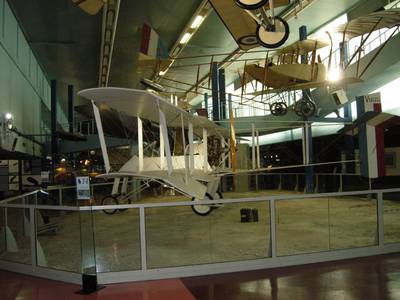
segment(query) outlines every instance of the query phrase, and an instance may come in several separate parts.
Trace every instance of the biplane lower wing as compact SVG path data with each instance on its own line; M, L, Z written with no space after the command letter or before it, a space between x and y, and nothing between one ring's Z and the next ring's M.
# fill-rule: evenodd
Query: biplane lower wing
M288 84L287 86L279 88L266 89L265 91L258 91L251 93L247 93L244 95L258 96L262 94L270 94L279 93L287 91L298 90L310 89L314 88L329 87L336 89L352 84L356 84L364 82L363 80L358 78L352 77L347 77L349 78L344 78L334 82L328 80L300 83Z
M154 179L162 182L178 190L184 194L197 199L204 199L205 195L207 191L207 186L198 181L200 180L205 182L214 181L217 177L205 174L199 174L199 177L193 176L186 176L185 170L175 170L170 176L164 171L144 171L136 173L137 172L126 172L122 171L99 175L98 178L113 178L132 177L144 179Z

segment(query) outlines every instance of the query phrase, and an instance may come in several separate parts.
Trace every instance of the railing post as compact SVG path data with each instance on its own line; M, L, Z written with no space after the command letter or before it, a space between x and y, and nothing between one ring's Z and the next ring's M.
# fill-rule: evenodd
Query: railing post
M31 258L31 263L33 268L37 267L37 253L36 230L35 213L35 209L32 205L30 208L29 206L29 210L30 230L30 238Z
M282 174L280 174L279 177L279 183L278 190L282 190Z
M139 217L140 225L140 236L141 256L141 269L142 271L146 271L147 269L147 256L146 241L146 237L145 218L145 211L144 207L140 207L139 209L139 213L140 219Z
M59 201L59 206L62 206L63 204L62 194L62 190L60 187L58 191Z
M272 199L268 202L270 202L269 208L270 218L270 254L271 258L276 258L277 251L276 234L276 225L275 206L275 199Z
M384 245L384 209L383 194L382 192L378 192L377 195L377 211L378 231L378 245L379 247L383 247Z
M340 180L339 185L339 192L343 192L343 174L340 174L339 179Z

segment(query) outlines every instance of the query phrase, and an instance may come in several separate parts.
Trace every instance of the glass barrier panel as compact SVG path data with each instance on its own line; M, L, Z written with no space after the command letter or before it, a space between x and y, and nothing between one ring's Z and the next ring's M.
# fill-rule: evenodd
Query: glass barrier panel
M15 208L2 208L1 213L2 222L0 233L1 231L1 240L5 242L0 247L1 252L0 259L25 264L31 264L31 257L30 226L29 209Z
M75 187L68 187L70 188L65 188L61 190L61 199L58 203L64 206L77 206L77 202L76 189Z
M38 194L37 195L37 204L40 205L52 205L59 206L60 204L59 190L49 190L51 191L43 190L39 190Z
M60 270L73 272L77 273L81 273L81 248L80 225L80 216L78 211L67 211L38 209L36 212L36 223L37 247L37 262L39 266Z
M111 183L105 184L92 185L92 191L91 189L92 195L92 196L97 206L102 204L102 199L106 197L111 194L112 190L112 185L113 187L112 181Z
M325 251L329 250L328 227L328 203L327 199L319 198L310 200L306 199L296 200L277 200L275 203L277 247L277 255L282 256Z
M378 244L377 202L375 194L370 194L368 195L363 195L332 197L328 198L328 203L329 238L329 246L330 250L345 249L370 246Z
M95 245L97 272L111 272L133 270L137 270L141 269L140 227L139 218L139 209L118 210L110 209L105 210L93 210L95 234Z
M80 211L80 235L81 257L81 273L88 275L96 275L97 271L96 264L95 245L94 232L94 218L92 210L87 211Z
M396 243L400 242L400 192L394 193L383 193L384 213L384 244Z
M5 219L5 208L1 207L0 208L0 259L4 253L5 255L6 249L6 238Z
M343 192L350 191L359 191L368 190L370 187L370 183L368 179L360 176L358 175L343 175L342 178L342 184Z
M264 258L269 257L270 249L270 228L269 201L237 204L225 204L221 207L215 208L208 215L202 216L194 213L191 206L149 208L145 210L147 253L147 262L148 268L174 267L212 263L229 262ZM207 207L198 206L198 211L207 212Z

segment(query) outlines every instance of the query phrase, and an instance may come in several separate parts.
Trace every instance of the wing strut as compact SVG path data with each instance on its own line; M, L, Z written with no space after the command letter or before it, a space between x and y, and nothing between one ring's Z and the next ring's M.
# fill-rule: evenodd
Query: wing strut
M167 161L167 165L168 175L171 175L172 173L173 168L172 163L171 153L168 135L167 126L166 122L165 115L160 109L159 111L159 122L163 137L164 141L164 149Z
M102 154L106 171L106 173L109 173L110 169L109 157L108 156L107 149L104 136L99 109L95 104L93 100L92 102L91 100L94 113L98 135L102 152Z

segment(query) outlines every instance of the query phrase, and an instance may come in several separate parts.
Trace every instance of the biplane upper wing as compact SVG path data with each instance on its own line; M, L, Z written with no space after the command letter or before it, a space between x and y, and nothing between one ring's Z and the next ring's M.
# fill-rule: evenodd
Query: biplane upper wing
M372 13L365 16L359 17L344 24L336 28L335 31L342 33L347 40L361 35L370 33L370 32L384 28L390 28L400 24L400 8L391 8L393 9L384 10Z
M245 10L239 7L235 4L233 0L209 0L216 12L242 50L248 50L258 46L256 35L255 35L258 24L255 21ZM290 0L274 0L274 7L285 6L289 4Z
M330 44L329 42L322 40L317 40L308 39L304 40L301 40L297 41L292 44L281 49L277 50L278 55L284 54L303 55L315 50L316 50L329 46Z
M188 122L192 123L194 132L198 136L202 136L202 130L206 129L210 135L218 134L229 138L229 133L227 129L218 125L204 117L199 116L195 116L165 100L165 99L147 91L122 88L107 87L105 88L95 88L83 90L78 93L82 97L94 101L98 104L104 104L118 111L134 117L139 117L156 123L160 123L160 110L164 113L168 127L178 128L182 127L182 123L181 116L185 120L184 125L186 127Z

